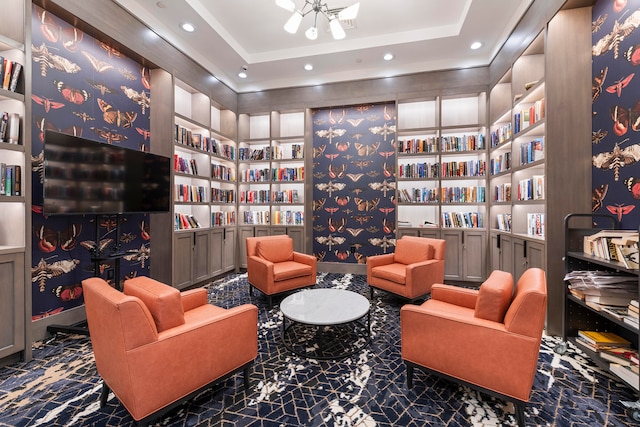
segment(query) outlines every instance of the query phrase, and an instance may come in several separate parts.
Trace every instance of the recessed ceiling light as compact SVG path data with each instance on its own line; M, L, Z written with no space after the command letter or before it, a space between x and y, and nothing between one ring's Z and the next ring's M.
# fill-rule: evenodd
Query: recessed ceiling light
M470 48L474 50L479 49L482 45L482 43L480 42L475 42L471 44Z
M194 32L195 30L195 26L187 22L185 22L180 25L183 30L189 32Z
M311 64L306 64L304 67L305 70L309 71L313 70L313 65Z
M239 77L245 79L243 78L247 78L247 73L244 71L242 71L238 73L238 75Z
M162 9L166 8L166 6L162 1L158 1L156 4L158 8L164 8Z
M394 57L395 56L391 53L386 53L383 58L385 59L383 60L389 61L393 59Z

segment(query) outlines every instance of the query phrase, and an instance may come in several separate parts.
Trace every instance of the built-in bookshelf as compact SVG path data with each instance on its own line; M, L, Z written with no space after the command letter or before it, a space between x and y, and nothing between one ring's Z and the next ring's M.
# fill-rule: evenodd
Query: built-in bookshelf
M471 270L465 260L470 258L463 253L463 242L475 241L473 250L486 251L487 180L488 172L487 155L486 94L482 92L452 96L437 96L430 99L398 102L397 177L397 215L399 235L410 234L447 239L448 259L460 259L461 263L451 263L445 275L448 279L471 280L483 280L485 268L477 263Z
M489 159L489 201L490 205L488 223L491 233L492 248L496 259L492 260L493 267L507 270L519 275L526 266L541 266L544 262L545 221L546 209L545 187L546 119L544 33L540 33L513 63L511 67L490 90L489 105L490 138ZM540 259L531 260L529 254L538 254Z
M239 152L236 141L237 130L235 113L212 102L211 98L175 78L174 91L173 170L173 223L175 244L173 253L174 265L172 277L174 285L180 288L188 286L235 268L236 227L238 223L238 177L237 160ZM187 263L185 257L193 257Z
M26 71L24 66L31 63L30 53L25 50L26 17L27 6L23 0L8 0L2 4L3 13L0 17L0 64L3 71L0 75L0 136L0 272L0 301L3 301L3 308L0 312L0 319L2 342L0 350L0 360L20 357L28 361L31 357L30 333L25 326L30 325L31 311L30 286L25 285L25 278L30 276L31 260L29 238L31 231L31 161L30 126L24 126L30 113L30 84L26 85Z

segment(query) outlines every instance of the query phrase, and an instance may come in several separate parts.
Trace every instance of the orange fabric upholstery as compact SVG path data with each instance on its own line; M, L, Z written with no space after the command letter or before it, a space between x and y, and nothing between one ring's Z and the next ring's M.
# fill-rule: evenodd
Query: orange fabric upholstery
M110 388L136 421L151 419L206 386L241 369L245 369L245 384L247 384L248 367L257 356L257 306L246 304L229 310L207 304L206 289L200 289L179 294L177 300L172 288L147 278L141 278L125 281L124 292L117 291L101 278L91 278L82 281L88 325L97 369L106 386ZM166 329L158 328L152 310L165 310L183 313L183 323ZM151 311L145 300L152 300ZM169 301L179 306L168 308ZM156 312L164 320L162 313Z
M431 298L419 306L406 305L401 308L401 337L402 357L407 365L407 379L410 385L413 366L421 367L486 391L514 400L522 412L522 403L528 401L535 375L546 312L547 298L546 272L537 268L530 268L521 276L502 322L476 317L480 290L463 289L446 285L437 285L433 287ZM508 273L495 270L481 287L509 289L513 287L513 277ZM498 306L502 303L502 296L493 300Z
M300 288L315 285L317 273L317 262L314 256L293 251L293 241L288 235L274 235L261 237L247 237L246 240L248 280L252 290L254 286L267 296L270 304L272 295Z
M373 296L373 288L381 289L412 300L423 296L431 292L432 285L444 282L444 272L445 240L407 236L397 240L394 253L367 257L367 280L371 290L371 296Z

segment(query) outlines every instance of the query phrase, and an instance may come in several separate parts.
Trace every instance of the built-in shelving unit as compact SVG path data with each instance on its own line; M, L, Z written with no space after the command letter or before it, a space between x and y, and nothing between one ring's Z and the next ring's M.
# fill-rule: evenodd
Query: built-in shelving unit
M26 329L27 322L30 317L30 281L26 281L26 266L30 265L31 256L28 252L27 238L30 234L30 188L30 132L25 125L27 114L30 109L28 99L28 85L25 84L28 74L26 68L30 61L30 53L25 50L25 39L28 28L25 19L27 6L23 0L10 0L3 3L3 12L0 18L0 56L23 66L15 91L0 88L0 117L5 113L13 117L5 139L0 143L0 161L5 167L1 168L5 175L5 183L0 192L0 324L3 325L0 335L0 360L14 357L31 358L31 348ZM5 170L11 170L10 178ZM19 182L19 187L14 183Z
M294 250L303 252L305 211L305 172L304 167L305 143L304 139L305 123L305 111L273 111L268 113L251 115L242 113L239 117L238 168L238 208L240 247L240 267L246 267L246 250L244 244L246 237L263 235L288 234L294 239Z
M236 268L235 250L238 215L237 206L238 195L237 182L238 175L237 164L238 148L236 142L236 114L213 103L209 97L175 78L174 91L174 124L173 147L174 164L173 177L173 216L174 220L173 285L179 288L184 288Z
M398 216L398 234L442 238L447 240L447 259L457 259L458 263L450 262L446 267L445 278L452 280L473 281L484 281L486 269L484 264L486 248L487 182L487 155L486 92L472 94L463 94L455 96L439 96L429 99L398 102L398 153L397 158Z

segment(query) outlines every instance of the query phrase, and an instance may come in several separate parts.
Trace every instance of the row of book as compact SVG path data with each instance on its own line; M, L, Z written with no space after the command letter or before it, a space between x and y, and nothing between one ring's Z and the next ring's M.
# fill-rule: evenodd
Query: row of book
M21 63L14 61L8 59L0 56L0 76L2 76L2 89L7 90L14 92L16 91L22 74L22 70L23 66Z
M211 201L221 203L234 203L236 200L236 191L232 189L228 189L212 188L211 191Z
M428 203L437 202L439 199L439 188L428 188L424 187L422 188L404 188L398 191L398 196L400 201L404 203Z
M574 270L566 274L564 279L568 284L568 290L574 297L583 301L587 305L597 311L612 310L609 314L618 313L622 311L626 314L632 301L638 297L638 281L637 276L613 272L594 270Z
M522 109L514 114L514 118L515 134L517 134L523 130L536 123L543 119L545 116L545 100L546 99L542 98L531 105Z
M189 159L182 157L177 154L174 154L174 170L181 173L196 175L198 174L198 170L197 163L195 159Z
M545 233L545 215L542 213L527 213L527 234L530 236L540 237L544 237Z
M288 211L274 211L272 218L272 225L304 225L304 213L301 211Z
M20 165L12 165L4 163L0 163L0 196L21 196L22 192L21 188L22 184L22 169Z
M510 170L511 166L511 153L505 153L490 159L490 168L492 175L495 175Z
M443 162L441 168L443 178L444 177L455 177L480 176L484 176L486 168L486 162L482 160L471 160L464 162L459 162L455 161L449 162Z
M420 163L402 164L398 165L398 170L399 178L438 178L440 175L440 163L430 163L424 162Z
M261 204L270 203L271 199L271 192L268 190L248 190L240 192L240 200L239 198L240 203L257 204Z
M16 113L3 112L0 121L0 142L12 144L20 144L20 115Z
M207 190L204 186L200 186L183 184L175 184L174 189L174 202L192 202L201 203L206 202L206 194Z
M244 211L243 216L244 224L251 225L268 225L270 222L270 210L252 211Z
M520 180L518 184L517 195L517 200L521 201L532 200L544 200L544 175L535 175L530 178Z
M528 142L525 142L520 145L520 165L524 165L540 160L544 159L544 137L540 137Z
M211 216L212 226L219 226L236 225L236 211L216 211L212 212Z
M509 212L504 214L497 214L496 216L497 226L498 230L505 231L511 231L512 229L512 216Z
M579 330L575 341L580 345L596 353L603 359L609 363L609 369L626 383L631 386L636 390L639 390L640 378L640 363L638 351L632 348L630 342L624 338L612 332L588 330Z
M485 149L484 135L480 133L477 135L449 136L441 136L440 149L443 152L470 151L483 150Z
M232 182L236 182L235 168L219 164L212 164L211 178L215 179Z
M436 153L438 150L438 141L437 137L429 137L425 139L416 138L414 139L399 140L397 144L398 152L403 153L409 154L424 153Z
M512 130L512 126L511 122L506 124L498 127L491 132L491 147L493 148L511 139L513 135Z
M603 230L594 234L584 237L583 248L584 253L602 258L609 261L617 261L621 263L628 269L639 269L638 232L631 230Z
M494 202L511 202L511 183L505 183L498 185L494 186L494 196L493 198Z
M200 224L194 216L190 214L175 213L174 218L174 229L177 230L200 228Z
M441 212L441 226L448 228L484 228L482 214L478 212Z
M303 159L304 157L303 144L291 144L290 150L285 150L285 148L281 146L262 147L258 148L242 147L238 149L239 160L243 161L254 160L290 160Z
M236 160L236 149L234 145L228 144L223 144L214 138L195 132L190 129L175 123L174 128L174 142L180 144L213 154L226 159L232 160Z
M304 166L299 167L263 169L249 169L241 172L241 182L266 182L270 181L279 182L302 181L304 180Z
M441 201L444 203L481 203L485 202L485 187L481 186L471 186L467 187L441 187Z

